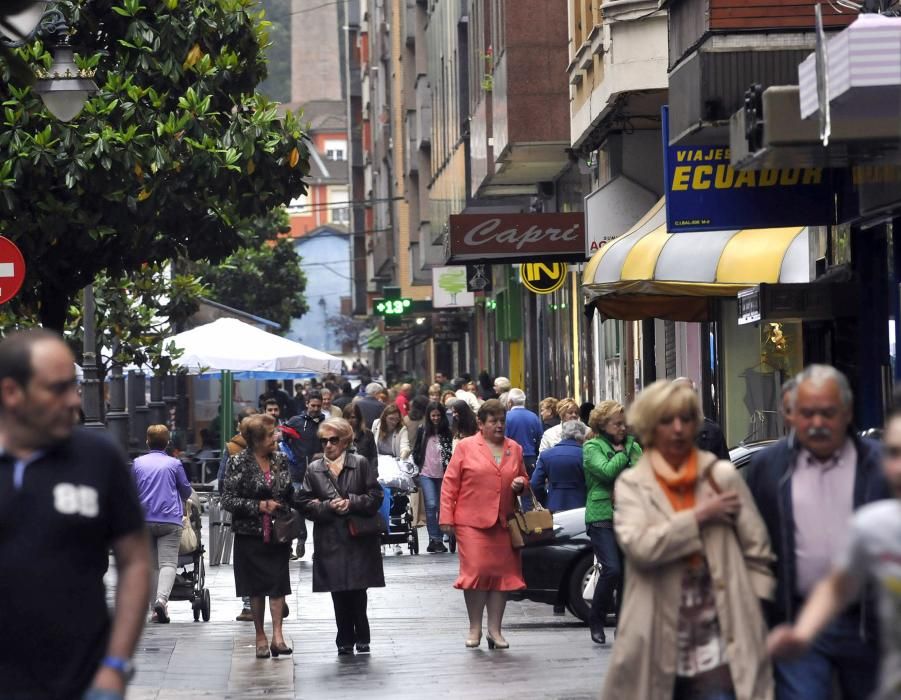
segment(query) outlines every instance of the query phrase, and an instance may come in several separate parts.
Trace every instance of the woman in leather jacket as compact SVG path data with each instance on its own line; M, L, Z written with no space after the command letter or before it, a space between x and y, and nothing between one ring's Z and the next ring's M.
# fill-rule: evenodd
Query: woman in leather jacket
M289 573L290 543L278 544L274 534L274 523L279 514L286 514L293 498L293 488L286 457L276 447L275 419L265 414L257 414L245 418L240 425L247 448L228 459L221 506L233 514L232 527L234 534L234 571L237 596L250 596L256 639L256 657L263 658L293 653L286 644L282 633L282 620L286 595L291 593ZM268 644L264 628L265 600L268 595L272 620L272 644Z

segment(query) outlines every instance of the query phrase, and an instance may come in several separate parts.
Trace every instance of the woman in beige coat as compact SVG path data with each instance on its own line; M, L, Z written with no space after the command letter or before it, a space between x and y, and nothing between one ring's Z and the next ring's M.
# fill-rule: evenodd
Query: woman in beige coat
M694 440L702 419L697 394L684 384L659 380L638 396L628 420L647 450L637 465L620 476L615 487L614 531L625 556L625 590L616 640L602 695L607 700L772 700L773 694L772 674L765 647L766 629L758 599L771 597L774 583L768 566L772 558L767 532L741 476L730 463L695 448Z

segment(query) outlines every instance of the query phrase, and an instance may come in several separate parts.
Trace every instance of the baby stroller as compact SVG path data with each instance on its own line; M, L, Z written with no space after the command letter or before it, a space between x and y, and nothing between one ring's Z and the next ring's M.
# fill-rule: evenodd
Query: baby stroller
M201 533L202 528L200 509L192 500L187 500L190 524L197 537L198 546L195 551L179 555L175 582L169 598L170 601L190 601L192 605L194 621L198 621L202 615L204 623L210 621L211 603L209 590L205 586L205 566L204 559L205 549L203 545Z
M419 545L417 529L414 525L414 516L410 496L417 491L413 476L416 470L412 462L400 461L388 458L394 464L385 464L384 456L380 456L379 481L385 493L385 500L382 507L382 512L388 524L388 532L381 535L381 545L407 545L412 555L419 555Z

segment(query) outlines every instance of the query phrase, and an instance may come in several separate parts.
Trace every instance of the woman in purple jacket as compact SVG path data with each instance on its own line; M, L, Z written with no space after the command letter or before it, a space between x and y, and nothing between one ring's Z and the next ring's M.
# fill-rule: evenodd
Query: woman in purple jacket
M151 561L154 567L155 590L150 597L153 611L152 622L169 623L167 603L175 580L179 546L182 530L183 503L191 496L192 490L181 461L164 453L171 437L166 425L152 425L147 430L147 445L150 452L135 460L133 465L138 494L145 511L151 543Z

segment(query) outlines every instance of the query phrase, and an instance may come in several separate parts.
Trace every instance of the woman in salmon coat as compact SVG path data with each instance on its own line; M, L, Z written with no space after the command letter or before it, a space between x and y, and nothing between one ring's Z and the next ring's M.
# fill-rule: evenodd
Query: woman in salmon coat
M513 512L514 498L521 493L528 481L520 445L504 436L506 411L498 400L488 400L478 410L479 433L459 441L444 476L440 505L440 526L443 531L456 536L461 570L454 587L464 591L470 625L465 647L474 648L480 645L483 613L487 605L488 624L487 639L490 649L507 649L509 645L500 632L508 592L525 588L519 551L513 549L506 523L507 516Z

